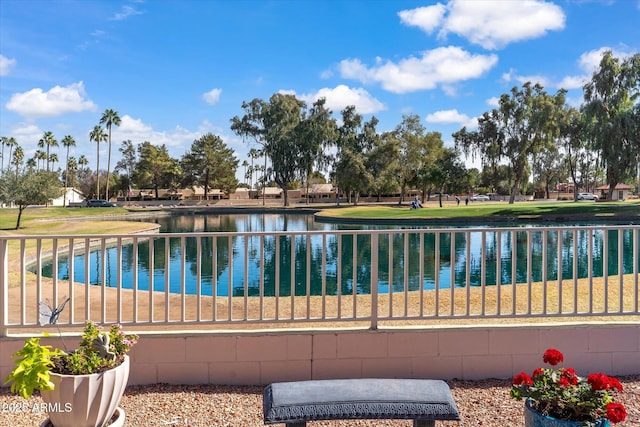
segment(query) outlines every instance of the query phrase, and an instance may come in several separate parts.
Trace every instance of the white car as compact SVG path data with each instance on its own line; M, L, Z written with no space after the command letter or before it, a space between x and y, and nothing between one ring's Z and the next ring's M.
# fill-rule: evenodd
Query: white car
M577 197L579 201L580 200L592 200L596 201L600 199L599 198L597 195L590 193L579 193Z
M490 197L485 195L473 195L475 196L471 196L470 199L472 201L489 201L490 199Z

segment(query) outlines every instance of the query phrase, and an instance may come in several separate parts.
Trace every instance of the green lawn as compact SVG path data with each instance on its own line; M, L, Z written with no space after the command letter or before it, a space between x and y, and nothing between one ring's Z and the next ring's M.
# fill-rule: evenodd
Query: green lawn
M60 219L61 221L83 217L102 217L110 215L120 215L128 213L126 209L117 207L93 208L86 208L80 207L76 208L62 207L37 207L35 208L28 208L23 211L19 232L23 233L28 229L30 233L38 231L33 229L39 229L46 230L48 227L48 222L38 220L49 220ZM18 217L18 208L4 208L0 210L0 230L10 231L15 229L16 222Z
M437 204L429 203L425 208L413 210L406 206L377 206L368 205L326 209L316 215L323 217L356 220L360 219L403 220L419 221L424 220L433 221L451 219L468 219L476 222L485 219L499 221L532 220L546 218L564 220L631 220L640 222L640 200L620 202L577 202L567 201L521 202L510 205L505 202L473 202L466 206L462 202L459 207L452 203L445 204L441 209ZM114 230L108 225L106 230L103 222L97 231L95 222L103 220L105 216L119 215L127 215L129 210L122 208L75 208L49 207L47 208L26 208L22 214L20 233L32 234L45 233L60 229L61 225L66 223L65 228L73 228L74 233L107 232L117 232L118 228L122 229L123 223L119 221L112 223ZM12 232L16 224L18 209L0 209L0 232ZM75 222L73 227L68 226L68 220L95 217L92 221Z
M408 206L364 206L330 209L325 210L317 215L323 217L332 217L344 219L410 219L414 220L427 219L431 220L456 218L461 219L472 219L478 221L483 219L500 220L532 220L546 218L573 220L584 219L590 220L625 219L631 219L640 221L640 200L622 202L579 202L565 201L521 202L510 205L505 202L473 202L467 206L461 203L459 207L448 203L441 208L436 204L429 204L424 208L411 210Z

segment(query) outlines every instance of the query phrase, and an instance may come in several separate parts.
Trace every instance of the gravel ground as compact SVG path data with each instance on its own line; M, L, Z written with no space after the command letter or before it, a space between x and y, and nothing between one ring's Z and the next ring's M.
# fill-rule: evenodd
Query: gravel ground
M262 386L226 386L210 385L182 386L158 384L146 386L128 386L120 405L126 413L126 426L133 427L166 426L239 426L243 427L262 426ZM523 403L509 398L510 380L461 381L453 380L448 382L462 418L461 422L437 422L438 427L458 427L475 426L492 427L523 426ZM1 388L0 393L0 427L16 427L37 426L47 417L37 410L41 400L37 395L26 402L19 397L11 394L7 388ZM624 387L624 392L618 394L617 399L626 406L628 414L627 420L616 427L640 427L640 375L619 377ZM412 425L411 421L377 420L373 421L355 420L308 423L311 426L377 427L382 426L408 427Z

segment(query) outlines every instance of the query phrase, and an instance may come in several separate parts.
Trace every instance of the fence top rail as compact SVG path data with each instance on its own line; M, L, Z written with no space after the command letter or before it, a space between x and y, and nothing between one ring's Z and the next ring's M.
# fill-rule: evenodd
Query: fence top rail
M67 239L130 239L134 238L143 239L160 237L164 238L181 237L244 236L275 236L322 235L352 235L391 234L407 234L424 233L428 234L445 233L471 233L500 231L501 232L551 231L566 230L640 230L640 225L599 225L592 224L588 225L538 226L515 226L503 227L497 226L471 227L460 227L422 228L418 227L397 229L391 228L373 230L369 229L363 230L318 230L296 231L255 231L249 232L227 231L195 232L173 232L165 233L159 232L96 234L68 234L0 235L0 241L8 240Z

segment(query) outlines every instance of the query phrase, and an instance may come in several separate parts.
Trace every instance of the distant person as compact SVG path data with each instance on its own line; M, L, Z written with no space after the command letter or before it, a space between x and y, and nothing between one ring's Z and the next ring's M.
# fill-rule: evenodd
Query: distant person
M469 202L469 196L467 195L465 199L465 206L467 206Z
M460 203L460 197L456 195L455 194L455 198L457 205L458 207Z
M413 209L422 208L423 206L416 195L415 197L414 195L414 199L411 205L411 209Z

